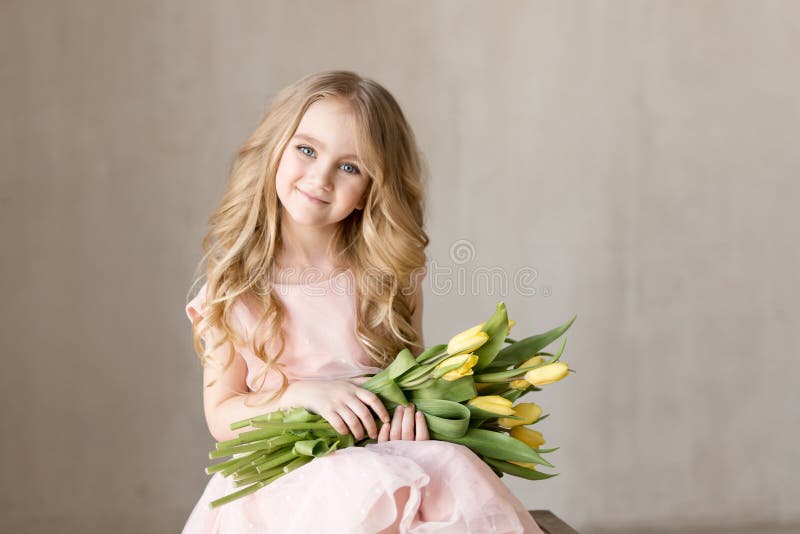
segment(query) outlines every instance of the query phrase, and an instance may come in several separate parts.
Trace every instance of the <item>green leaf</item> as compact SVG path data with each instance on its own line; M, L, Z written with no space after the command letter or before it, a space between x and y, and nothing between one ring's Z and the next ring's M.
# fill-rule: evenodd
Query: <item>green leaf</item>
M560 359L565 347L566 343L567 337L565 336L561 346L556 355L547 363L551 364L556 362Z
M547 346L566 332L573 323L577 316L573 316L567 323L543 333L525 338L505 347L499 351L494 361L494 365L506 366L517 365L530 358L531 356Z
M480 358L474 369L479 371L490 365L498 354L498 352L503 344L508 332L508 322L507 311L504 302L497 303L496 309L492 317L485 322L482 331L487 333L489 338L483 345L472 353Z
M479 419L505 418L514 419L523 419L517 416L511 415L505 415L496 413L486 410L477 407L471 404L467 403L465 405L468 409L470 413L472 418Z
M539 367L543 367L551 362L545 362L539 365L516 368L504 371L475 375L474 378L477 382L482 382L493 383L506 382L512 379L519 378L523 378L519 375L523 375L528 371Z
M435 432L440 435L456 438L463 436L467 431L470 419L470 410L462 404L456 402L438 399L420 399L415 401L416 408L423 412L428 428L430 432Z
M533 425L547 418L551 414L544 414L531 423L529 424L532 425Z
M479 395L498 395L505 391L509 388L508 383L504 382L500 383L492 383L492 384L482 388L478 392ZM480 381L476 381L476 390L477 388L477 383ZM473 381L475 378L473 374Z
M531 480L544 480L558 475L544 473L508 462L488 457L481 457L490 467L512 475Z
M508 391L500 394L500 396L509 400L513 402L517 401L517 400L529 391L541 391L541 388L534 386L530 386L526 389L511 389Z
M397 405L407 405L408 401L404 393L394 380L411 369L419 366L411 353L408 349L403 349L398 354L394 361L388 366L365 382L359 386L368 390L379 396L388 409Z
M462 402L474 398L477 394L472 376L466 376L453 381L448 381L441 379L436 379L430 382L430 384L423 388L410 391L412 400L416 403L419 399L437 399L458 402Z
M327 453L329 447L329 443L326 439L320 438L310 440L305 440L297 441L294 445L294 452L299 455L316 457Z
M446 354L447 344L438 344L440 345L435 345L427 349L419 355L416 359L417 363L420 364L427 363L428 360L433 359L444 354Z
M380 376L376 375L371 379L360 386L378 395L385 406L390 411L398 405L407 406L408 400L404 392L397 384L394 379L387 375Z
M407 371L395 380L401 387L403 389L414 386L417 381L423 382L426 377L431 375L433 369L449 356L446 352L431 358L423 365L420 365Z
M380 384L385 382L386 378L393 380L404 374L405 372L418 366L418 365L411 352L407 349L403 349L398 354L391 364L362 384L360 386L369 389L375 383Z
M431 438L465 445L478 454L496 459L538 463L550 467L554 466L545 460L535 451L525 443L504 433L476 428L471 428L461 438L453 438L437 435L431 431Z

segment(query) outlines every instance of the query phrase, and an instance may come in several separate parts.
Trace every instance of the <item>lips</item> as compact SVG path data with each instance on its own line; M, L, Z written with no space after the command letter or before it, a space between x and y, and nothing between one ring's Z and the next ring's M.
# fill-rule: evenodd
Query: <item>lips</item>
M298 188L297 190L308 199L314 203L325 204L329 203L311 195L302 190Z

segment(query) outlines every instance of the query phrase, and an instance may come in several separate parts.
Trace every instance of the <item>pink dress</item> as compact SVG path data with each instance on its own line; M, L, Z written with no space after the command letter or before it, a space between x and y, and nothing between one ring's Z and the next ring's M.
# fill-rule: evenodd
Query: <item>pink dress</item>
M433 440L425 441L391 441L338 450L324 457L316 459L253 493L212 510L208 503L238 489L231 478L217 473L212 476L183 529L184 534L209 533L235 534L246 533L339 533L370 534L382 531L408 533L542 533L525 508L486 464L465 446ZM379 372L357 341L355 331L355 304L354 277L351 271L344 271L329 280L315 283L292 285L276 285L276 292L286 308L284 327L287 345L282 359L288 380L345 379ZM240 299L234 303L232 326L250 335L257 323L258 314ZM264 365L247 347L237 347L238 353L248 365L247 383L251 390L259 385ZM192 319L202 314L206 285L186 307L186 314ZM260 391L278 387L280 380L269 372Z

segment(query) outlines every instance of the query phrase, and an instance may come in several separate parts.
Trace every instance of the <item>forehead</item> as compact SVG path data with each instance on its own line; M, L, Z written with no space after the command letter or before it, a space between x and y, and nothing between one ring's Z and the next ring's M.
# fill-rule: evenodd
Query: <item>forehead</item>
M340 99L330 98L323 98L311 104L304 114L293 136L310 141L316 141L320 148L333 152L355 155L357 124L354 115L349 105Z

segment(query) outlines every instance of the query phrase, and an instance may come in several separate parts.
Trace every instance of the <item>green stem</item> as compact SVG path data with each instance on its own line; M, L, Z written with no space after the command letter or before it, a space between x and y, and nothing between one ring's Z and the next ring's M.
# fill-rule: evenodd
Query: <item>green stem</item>
M299 468L308 463L314 459L314 457L305 456L301 456L290 462L287 465L283 466L283 472L288 473Z
M281 454L277 454L271 459L258 466L256 468L259 473L262 473L272 468L283 464L297 457L299 455L293 450L289 450Z
M234 430L248 426L253 426L252 422L278 422L282 421L284 417L284 413L280 411L276 411L258 416L235 422L230 425L231 430Z
M206 473L210 475L219 471L223 471L230 467L246 465L248 462L256 457L261 455L261 452L256 451L243 457L235 457L226 461L205 468Z
M324 430L334 428L327 421L306 423L278 423L254 421L253 426L263 429L301 430L306 429L314 430L315 429L319 429Z
M258 440L242 445L213 451L209 453L210 458L216 458L243 452L262 450L269 452L273 451L286 445L301 440L303 436L299 436L292 434L285 434L274 437L263 440Z
M252 493L276 479L285 474L281 473L272 478L259 482L211 502L209 506L213 509L233 501L248 494Z
M259 482L274 477L275 475L284 473L284 465L281 465L274 468L261 473L256 472L256 473L248 476L242 477L234 482L236 486L243 486L255 482Z
M241 432L237 437L229 440L218 442L216 445L216 449L220 450L224 448L228 448L249 443L254 441L268 438L283 434L283 429L279 429L259 429Z

